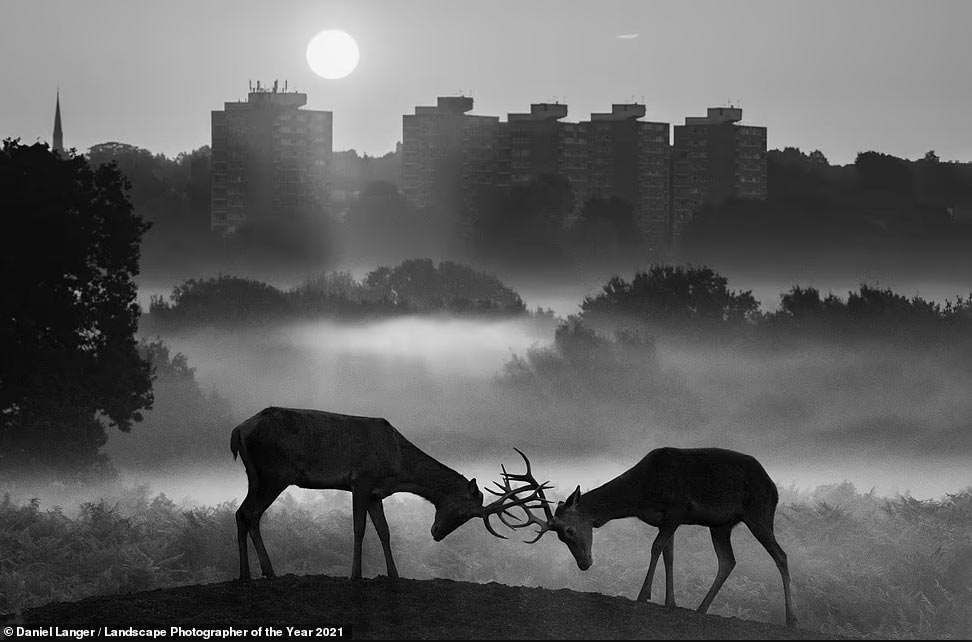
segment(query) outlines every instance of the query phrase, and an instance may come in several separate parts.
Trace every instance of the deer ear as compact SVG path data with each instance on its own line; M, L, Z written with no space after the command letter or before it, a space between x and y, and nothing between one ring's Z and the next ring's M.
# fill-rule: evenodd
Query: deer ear
M566 507L570 507L577 503L581 495L581 490L579 484L572 494L568 498L565 504Z
M479 492L476 478L472 478L468 483L467 487L469 492L474 495Z

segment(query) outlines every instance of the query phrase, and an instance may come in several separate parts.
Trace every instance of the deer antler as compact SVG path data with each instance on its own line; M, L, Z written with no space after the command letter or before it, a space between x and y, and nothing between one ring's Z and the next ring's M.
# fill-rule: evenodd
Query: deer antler
M496 514L502 523L512 529L522 528L535 523L542 529L533 543L549 529L549 523L553 518L543 491L552 488L547 482L540 483L533 477L530 461L522 451L514 447L526 463L526 472L521 474L507 473L505 466L501 466L503 473L503 483L494 482L499 491L486 488L488 492L500 498L484 507L482 515L486 529L495 536L506 540L506 537L495 532L489 521L490 516ZM509 509L519 506L524 512L527 518L521 523L510 523L505 516L519 520ZM533 514L532 509L542 508L547 516L547 524L541 521ZM527 482L523 486L513 487L511 481ZM527 497L519 497L519 493L531 491Z

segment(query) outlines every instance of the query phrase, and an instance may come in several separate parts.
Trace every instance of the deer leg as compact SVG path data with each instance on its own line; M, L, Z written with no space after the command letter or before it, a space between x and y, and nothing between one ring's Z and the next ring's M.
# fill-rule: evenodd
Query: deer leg
M398 578L398 573L392 555L389 529L387 521L385 517L381 500L375 500L368 509L368 511L382 546L386 562L387 574L390 578Z
M731 545L731 533L733 524L710 528L711 537L718 559L718 570L717 575L711 587L697 610L701 613L706 613L712 601L735 566L735 560Z
M663 550L663 556L666 572L666 596L665 605L669 607L676 607L674 592L674 576L673 559L674 537L672 536Z
M649 601L651 598L651 591L653 579L658 559L677 529L677 525L670 526L666 525L660 528L651 548L651 559L647 575L641 590L637 598L638 601Z
M254 544L264 577L271 578L276 577L260 533L260 521L265 511L287 486L265 486L258 488L250 508L246 513L247 524L250 536Z
M251 574L249 566L247 536L249 531L249 527L247 519L247 513L244 508L250 500L250 496L253 491L251 487L246 497L236 512L236 519L238 530L238 540L240 571L239 580L251 580Z
M351 576L351 580L361 579L362 575L362 545L365 533L366 525L366 517L371 498L370 491L359 487L352 491L352 507L354 542L352 567Z
M786 626L791 627L796 626L797 622L792 606L787 556L776 540L772 524L772 516L767 520L761 520L754 522L745 522L750 530L771 556L776 564L782 578L784 591Z

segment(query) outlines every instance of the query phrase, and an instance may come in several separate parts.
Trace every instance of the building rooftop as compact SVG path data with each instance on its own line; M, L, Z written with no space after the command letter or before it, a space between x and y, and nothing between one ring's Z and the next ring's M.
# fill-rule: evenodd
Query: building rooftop
M630 120L644 117L646 113L646 108L644 104L634 103L626 104L613 104L611 113L591 113L591 121L618 120Z
M713 107L707 108L707 117L685 117L685 125L695 125L718 124L732 123L739 122L742 118L742 109L730 106L728 107Z
M530 113L508 113L507 118L508 122L519 121L558 120L567 116L568 108L566 104L554 103L533 103L531 107Z

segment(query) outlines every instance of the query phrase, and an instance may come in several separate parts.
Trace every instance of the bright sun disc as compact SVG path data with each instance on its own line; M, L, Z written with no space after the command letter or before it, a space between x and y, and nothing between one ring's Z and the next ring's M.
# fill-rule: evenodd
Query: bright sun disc
M313 37L307 48L306 55L309 66L318 75L327 79L338 79L349 75L357 66L359 59L359 50L356 42L351 36L341 30L325 30Z

